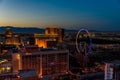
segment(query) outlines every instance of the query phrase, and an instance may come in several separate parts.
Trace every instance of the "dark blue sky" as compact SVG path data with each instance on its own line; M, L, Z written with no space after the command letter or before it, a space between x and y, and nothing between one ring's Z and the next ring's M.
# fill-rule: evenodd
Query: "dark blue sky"
M108 30L110 31L115 30L119 30L120 32L120 0L0 0L0 26L4 26L11 25L9 26L27 27L32 27L37 26L35 27L52 26L56 26L63 27L71 29L78 29L82 27L85 27L89 29L96 30Z

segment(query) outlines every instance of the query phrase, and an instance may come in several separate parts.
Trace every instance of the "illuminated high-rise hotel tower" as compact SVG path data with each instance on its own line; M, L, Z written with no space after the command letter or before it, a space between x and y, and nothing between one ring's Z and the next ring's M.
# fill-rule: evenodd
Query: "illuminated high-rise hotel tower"
M9 28L7 28L5 34L5 44L11 44L16 45L20 45L20 40L18 36L19 35L13 34L13 33L11 29Z

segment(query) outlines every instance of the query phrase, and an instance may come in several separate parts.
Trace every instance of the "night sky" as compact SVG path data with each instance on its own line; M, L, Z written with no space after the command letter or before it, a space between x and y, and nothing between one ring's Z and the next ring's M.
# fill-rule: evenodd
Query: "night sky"
M120 31L120 0L0 0L0 26L7 26L26 27L40 27L38 28L49 26L57 26L66 28L71 29L80 29L81 27L85 27L92 30L101 30L116 31Z

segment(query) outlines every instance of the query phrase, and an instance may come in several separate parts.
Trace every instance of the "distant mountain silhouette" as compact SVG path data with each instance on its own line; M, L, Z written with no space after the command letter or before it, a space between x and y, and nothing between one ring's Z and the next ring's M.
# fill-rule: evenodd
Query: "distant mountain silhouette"
M76 30L72 29L73 30L69 29L65 29L65 32L78 32L79 30L80 29ZM87 30L90 32L100 32L102 31L92 30Z
M45 31L45 29L43 28L29 27L20 27L6 26L1 26L0 29L0 33L4 33L6 30L6 28L11 28L13 32L18 33L44 33ZM120 34L120 31L101 31L93 30L89 30L89 32L119 32ZM65 32L78 32L78 30L70 29L65 29Z
M0 33L4 33L6 30L6 28L11 28L13 32L18 33L44 33L45 29L40 28L36 28L32 27L33 28L29 27L24 27L26 28L22 27L23 28L19 27L15 27L9 26L2 27L4 26L0 27Z

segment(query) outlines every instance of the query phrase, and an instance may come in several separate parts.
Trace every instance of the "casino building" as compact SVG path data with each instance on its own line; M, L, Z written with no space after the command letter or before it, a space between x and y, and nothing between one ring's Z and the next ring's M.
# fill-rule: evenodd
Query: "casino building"
M54 75L55 74L59 75L62 74L66 74L67 71L68 73L69 67L69 51L65 50L60 50L44 49L42 50L37 52L24 54L14 53L12 56L12 62L13 68L13 72L18 72L19 70L34 69L35 69L39 77L40 78L46 76Z
M48 48L55 47L56 45L56 43L64 41L63 40L64 30L60 28L53 27L49 27L45 29L45 34L34 34L35 40L35 44L39 46L39 47Z

